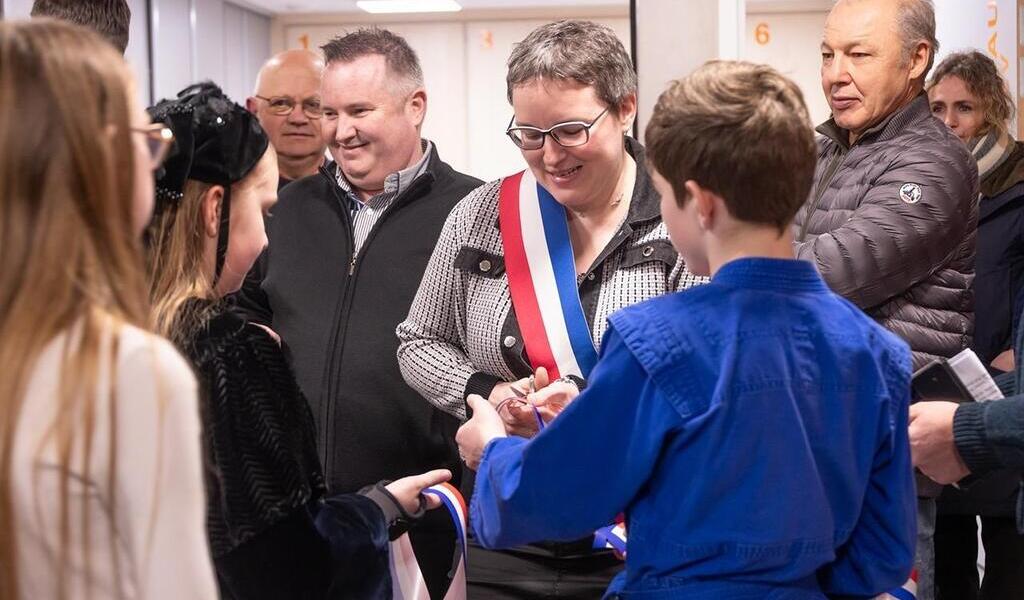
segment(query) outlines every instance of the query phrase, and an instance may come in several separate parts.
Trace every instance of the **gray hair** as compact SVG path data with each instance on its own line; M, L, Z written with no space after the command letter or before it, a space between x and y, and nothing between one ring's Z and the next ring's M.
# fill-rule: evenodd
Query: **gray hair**
M637 77L630 58L620 40L609 27L585 20L562 20L543 25L535 29L523 40L515 45L508 61L507 94L510 104L514 87L539 79L570 80L593 87L601 100L618 111L624 100L637 89Z
M909 60L917 44L923 41L930 45L930 54L926 68L922 76L922 80L926 78L934 63L935 57L939 49L939 43L936 36L936 25L935 12L933 0L900 0L898 10L898 30L903 42L901 57L905 64Z
M389 71L405 81L409 90L424 86L422 67L415 52L404 38L386 29L375 27L367 27L333 38L321 47L327 68L337 62L348 63L365 56L379 55L384 57Z

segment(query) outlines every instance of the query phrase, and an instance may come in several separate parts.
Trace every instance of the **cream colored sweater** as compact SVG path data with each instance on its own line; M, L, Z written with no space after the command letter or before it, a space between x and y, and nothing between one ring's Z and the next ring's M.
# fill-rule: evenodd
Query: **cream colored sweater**
M70 489L70 543L66 545L65 575L70 598L216 599L217 592L205 534L205 504L200 442L200 426L196 382L189 367L169 342L133 327L120 328L114 373L109 363L102 365L96 388L98 399L89 477L79 471L80 459L74 458ZM41 355L28 384L26 398L14 440L13 485L21 597L27 599L57 598L57 573L60 568L59 502L60 482L55 447L44 438L54 416L61 354L72 333L62 334ZM108 495L112 397L116 422L115 492ZM87 540L79 527L83 510L88 512L90 530ZM86 589L86 565L90 563L93 583L91 596ZM108 531L112 520L116 530L115 544L111 544ZM81 456L82 447L75 446L74 455ZM115 553L120 567L115 570Z

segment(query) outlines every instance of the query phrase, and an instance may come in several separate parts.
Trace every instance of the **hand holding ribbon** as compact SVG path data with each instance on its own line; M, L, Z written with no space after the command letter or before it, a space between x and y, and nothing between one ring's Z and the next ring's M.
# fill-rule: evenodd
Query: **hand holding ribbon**
M387 490L401 505L407 512L414 513L419 509L420 497L426 488L437 485L450 480L452 475L447 469L438 469L417 475L409 476L394 481L384 486ZM431 510L441 506L441 500L433 495L423 494L426 500L426 509Z
M526 399L534 408L544 423L549 423L556 417L581 393L575 382L565 379L558 379L543 387L537 385L537 391L527 395Z
M459 455L470 469L476 470L480 463L484 449L492 439L506 437L505 424L495 408L486 400L478 395L470 395L466 400L474 416L460 427L456 435L456 441L459 447Z
M539 367L533 376L510 383L500 383L496 385L489 398L490 404L494 406L505 425L506 434L527 438L533 437L543 426L544 422L540 414L527 400L528 395L548 385L549 381L547 370L543 367Z

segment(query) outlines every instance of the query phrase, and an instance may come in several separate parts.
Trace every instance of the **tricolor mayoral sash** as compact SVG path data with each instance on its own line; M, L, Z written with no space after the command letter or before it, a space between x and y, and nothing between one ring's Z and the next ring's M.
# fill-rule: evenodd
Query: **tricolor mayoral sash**
M426 489L422 493L436 496L441 500L443 508L450 514L455 527L457 538L457 561L454 566L452 579L443 600L467 600L466 571L466 541L467 511L464 499L456 488L446 482ZM390 571L392 582L392 600L431 600L420 568L407 532L390 543Z
M501 184L499 199L499 222L510 294L528 358L534 370L544 366L552 380L569 374L587 379L597 361L597 353L579 296L574 256L565 210L528 170L505 178ZM625 554L626 534L624 522L599 529L595 534L594 549L612 548L621 556Z
M505 178L501 184L499 200L500 229L510 294L528 358L534 370L544 366L552 380L567 375L574 375L585 379L597 362L597 354L579 297L573 251L570 239L566 211L536 180L528 170Z

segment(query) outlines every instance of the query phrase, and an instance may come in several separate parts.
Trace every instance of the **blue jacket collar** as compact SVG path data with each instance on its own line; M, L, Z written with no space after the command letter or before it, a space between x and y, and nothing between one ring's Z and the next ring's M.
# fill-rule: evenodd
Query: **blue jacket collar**
M783 291L827 292L828 288L811 263L803 260L759 257L735 259L722 266L712 278L712 282L738 287Z

